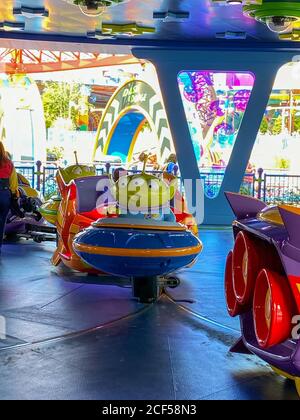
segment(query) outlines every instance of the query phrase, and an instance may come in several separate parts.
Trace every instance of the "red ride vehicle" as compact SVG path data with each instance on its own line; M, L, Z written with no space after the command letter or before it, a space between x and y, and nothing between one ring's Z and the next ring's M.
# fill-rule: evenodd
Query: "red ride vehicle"
M265 203L254 198L232 193L227 193L227 198L237 218L233 225L235 241L234 249L228 254L225 277L226 298L229 315L233 317L240 316L242 337L232 349L233 352L246 353L253 353L271 365L276 372L295 381L300 396L300 254L300 208L285 206L266 207Z

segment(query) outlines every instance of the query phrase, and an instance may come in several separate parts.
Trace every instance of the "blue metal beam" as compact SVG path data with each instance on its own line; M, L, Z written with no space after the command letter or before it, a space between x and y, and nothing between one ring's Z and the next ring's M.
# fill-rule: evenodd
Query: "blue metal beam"
M268 50L254 51L227 51L221 50L217 51L199 50L197 52L188 50L183 51L148 49L136 49L132 50L135 56L151 61L156 67L177 155L181 173L185 179L199 179L199 171L187 123L177 80L178 73L183 70L203 70L251 72L255 75L255 82L250 100L241 125L219 195L214 200L205 196L205 224L226 224L231 223L233 216L224 195L225 190L238 192L246 170L256 138L268 101L278 69L286 63L292 61L295 53L291 51L285 51L277 52Z
M34 41L52 43L58 43L83 44L82 50L84 53L84 45L105 46L128 46L134 48L164 48L177 51L182 50L183 52L190 51L238 51L276 52L289 53L299 53L300 49L298 42L285 41L269 42L259 42L250 38L246 40L223 40L217 39L210 41L202 41L189 39L188 41L182 40L170 40L146 39L142 37L132 38L122 38L102 40L92 39L85 36L73 35L67 35L55 33L41 33L19 32L3 32L0 32L0 39L7 40ZM76 45L76 51L80 49L80 45ZM49 45L45 48L52 49ZM59 45L55 47L60 50Z

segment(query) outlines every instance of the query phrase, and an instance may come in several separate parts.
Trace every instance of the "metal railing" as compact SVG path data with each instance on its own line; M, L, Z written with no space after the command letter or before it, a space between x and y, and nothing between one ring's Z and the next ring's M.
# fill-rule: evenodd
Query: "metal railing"
M204 182L204 188L206 196L210 198L215 198L219 194L223 181L225 175L225 171L215 171L205 172L201 171L201 178ZM255 196L255 189L256 177L254 173L245 174L245 175L240 191L242 194L246 195Z
M26 165L16 165L15 167L18 173L19 173L25 177L30 183L33 188L35 188L37 184L36 183L36 175L35 177L36 168L34 165L30 166Z
M264 201L268 204L276 204L285 203L293 205L300 205L300 175L293 175L282 173L264 173L264 169L258 169L257 174L251 173L246 173L240 191L243 194L253 196ZM42 192L46 200L57 192L56 173L58 168L53 165L44 165L37 161L36 165L15 163L16 170L28 179L32 187ZM206 196L210 198L214 198L219 194L226 171L205 171L201 170L201 178L203 182ZM105 165L96 165L96 170L98 175L102 175L106 173L111 173L115 169L121 166L108 163ZM184 185L179 174L178 187L180 192L184 195ZM132 169L127 172L131 174L140 173L140 170ZM150 171L154 174L162 174L162 171Z
M300 205L300 175L272 174L264 174L262 183L263 193L263 200L268 204L283 204Z
M45 166L44 168L43 166L42 177L42 191L43 195L46 199L58 193L58 190L56 181L56 177L57 167L53 166Z

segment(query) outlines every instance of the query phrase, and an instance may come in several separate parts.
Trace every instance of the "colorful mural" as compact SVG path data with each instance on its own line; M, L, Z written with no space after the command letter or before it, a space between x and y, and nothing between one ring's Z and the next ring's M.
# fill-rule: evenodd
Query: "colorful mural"
M217 167L224 168L228 162L240 125L250 97L254 81L254 77L250 74L246 73L227 73L200 71L184 71L179 74L178 80L193 141L197 158L201 167Z
M248 73L201 71L182 71L178 77L178 82L195 151L199 166L203 172L219 171L224 173L230 158L233 148L251 93L254 82L254 76ZM217 190L214 194L218 194Z

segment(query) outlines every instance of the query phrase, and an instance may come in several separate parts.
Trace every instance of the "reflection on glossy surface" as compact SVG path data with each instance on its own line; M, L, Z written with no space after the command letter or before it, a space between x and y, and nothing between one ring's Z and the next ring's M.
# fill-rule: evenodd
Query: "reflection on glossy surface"
M181 286L170 291L176 299L193 301L184 305L206 317L230 328L226 330L210 323L191 317L165 298L139 316L86 336L51 344L30 348L0 351L0 398L53 399L201 399L279 399L297 400L297 395L293 384L281 378L255 357L236 355L232 358L227 349L238 338L239 322L227 316L223 287L223 273L226 254L233 247L231 230L200 230L206 248L193 269L181 273ZM76 276L69 271L52 269L48 261L53 251L53 245L28 243L6 245L3 251L0 276L0 313L7 318L9 339L0 346L11 345L43 339L95 326L135 311L143 306L130 299L131 291L128 281L115 278L112 280L89 276Z
M192 38L196 40L214 40L216 32L237 31L246 31L248 35L246 42L253 39L278 41L277 35L270 32L266 26L243 16L241 6L228 6L212 5L210 1L185 0L180 2L178 9L190 13L190 18L182 22L169 23L153 19L153 11L165 11L177 8L172 0L132 0L127 3L118 5L107 10L103 16L105 22L130 23L137 22L147 26L154 26L158 29L156 34L139 35L141 38L152 39L164 39L171 40L178 39L187 40ZM61 0L35 0L34 6L45 6L50 12L49 18L40 18L26 19L26 32L40 32L44 31L53 33L76 34L83 36L89 31L93 31L99 24L99 17L92 18L84 15L78 7ZM14 1L6 0L0 3L0 21L9 20L15 20L12 11ZM32 0L22 0L22 5L32 6ZM17 16L19 22L25 18Z

